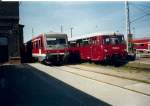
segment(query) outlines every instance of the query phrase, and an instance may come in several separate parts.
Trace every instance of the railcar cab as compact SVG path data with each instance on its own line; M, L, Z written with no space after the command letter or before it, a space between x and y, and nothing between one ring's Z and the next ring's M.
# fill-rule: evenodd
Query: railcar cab
M56 35L52 36L48 35L46 35L46 42L47 48L46 46L47 50L63 49L67 46L67 42L68 44L67 39L65 36L66 35L60 35L62 36L58 35L60 36Z
M103 48L104 51L103 51L105 55L105 58L115 59L114 58L116 59L116 57L120 59L121 59L125 58L127 53L126 50L126 46L124 38L124 36L120 34L121 35L117 35L116 34L112 35L109 35L103 36L103 46L104 50Z
M67 60L67 56L69 55L68 48L68 39L66 34L58 33L54 33L50 34L45 34L45 38L46 52L46 60L54 63L58 63L62 64L63 63Z
M43 61L46 62L51 62L49 63L57 62L55 63L59 62L63 63L67 57L69 53L68 50L68 41L67 34L59 33L46 33L42 34L32 39L32 55L34 58L34 60L37 60L41 62Z

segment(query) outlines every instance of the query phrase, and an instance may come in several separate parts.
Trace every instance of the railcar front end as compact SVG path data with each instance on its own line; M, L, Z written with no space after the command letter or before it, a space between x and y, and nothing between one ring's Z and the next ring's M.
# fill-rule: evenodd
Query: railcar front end
M48 35L48 33L45 37L46 51L46 55L45 59L47 63L48 62L59 64L62 64L68 61L67 60L69 54L68 50L68 46L67 35L65 34L60 34Z
M32 56L34 57L34 61L37 61L47 63L53 63L58 64L56 63L60 64L60 63L62 64L67 61L68 53L69 55L68 50L68 39L66 34L60 33L49 33L47 34L42 34L32 39Z
M112 35L110 36L104 36L103 39L103 48L104 60L114 61L119 60L125 59L127 55L126 46L125 42L124 37L123 35Z

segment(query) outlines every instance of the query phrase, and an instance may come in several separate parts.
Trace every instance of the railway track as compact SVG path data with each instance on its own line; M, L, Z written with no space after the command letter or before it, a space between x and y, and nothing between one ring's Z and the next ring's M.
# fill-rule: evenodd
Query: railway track
M117 77L118 78L119 76L119 78L131 80L140 82L150 84L150 81L148 80L140 79L136 78L132 78L125 76L120 76L116 74L111 74L107 72L98 71L94 71L92 68L92 70L84 68L74 66L70 65L72 66L68 65L68 67L75 68L76 69L80 69L85 71L92 72L100 74L102 74L110 76ZM130 68L126 68L122 69L122 68L119 70L129 70L130 72L131 69L134 70L135 73L135 69L138 70L138 68L136 68L130 67L132 68L128 67ZM109 69L107 66L107 68L103 66L102 65L102 70L104 67L107 71L108 70L111 68L113 69L114 68L113 66L109 66ZM91 66L82 65L85 67L89 67ZM99 64L98 67L97 66L97 65L94 66L98 68L100 68ZM114 69L115 71L116 69L117 68ZM141 71L140 69L139 71Z
M118 78L118 77L119 76L114 76L102 73L95 72L86 70L87 69L82 69L69 66L63 66L59 67L55 66L52 66L52 68L56 68L55 69L64 71L75 75L83 77L88 79L93 80L97 82L108 84L114 86L127 90L135 92L148 96L150 96L150 94L148 93L144 93L144 92L129 88L128 88L125 86L124 86L107 81L101 80L100 80L90 76L85 75L87 74L80 73L80 71L88 72L92 74L94 73L97 74L101 75L101 74L112 77ZM119 79L127 80L136 82L136 81L125 78L119 78ZM73 70L75 71L70 71Z

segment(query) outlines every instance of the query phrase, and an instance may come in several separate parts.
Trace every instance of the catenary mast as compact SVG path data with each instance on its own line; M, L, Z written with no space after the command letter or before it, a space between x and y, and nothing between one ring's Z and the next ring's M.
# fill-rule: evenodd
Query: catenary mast
M131 27L130 14L129 2L127 1L125 1L125 5L126 13L125 11L126 17L126 29L127 43L127 52L130 53L132 52L132 43L130 41L132 40Z

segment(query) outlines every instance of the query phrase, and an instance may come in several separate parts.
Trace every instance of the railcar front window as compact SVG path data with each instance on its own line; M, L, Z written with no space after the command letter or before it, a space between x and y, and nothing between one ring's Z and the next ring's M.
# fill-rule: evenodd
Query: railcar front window
M47 38L47 45L56 45L56 38Z
M118 36L117 38L120 44L121 43L125 43L124 38L123 36Z
M115 37L113 38L111 38L111 43L114 44L118 44L119 42L119 40Z
M110 44L110 38L105 38L104 40L104 44Z
M58 45L59 44L66 44L66 40L64 39L56 39Z
M47 38L47 45L53 45L62 44L66 44L66 40L63 38Z
M111 40L111 44L121 44L125 43L124 38L123 36L118 36L116 37L112 37Z

